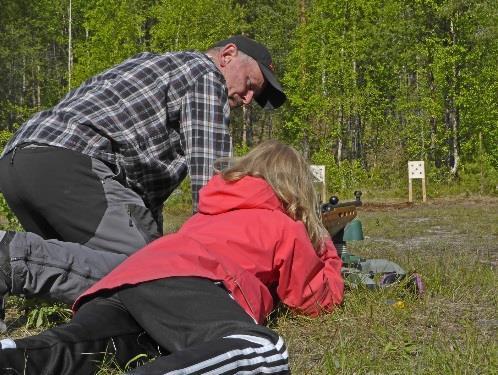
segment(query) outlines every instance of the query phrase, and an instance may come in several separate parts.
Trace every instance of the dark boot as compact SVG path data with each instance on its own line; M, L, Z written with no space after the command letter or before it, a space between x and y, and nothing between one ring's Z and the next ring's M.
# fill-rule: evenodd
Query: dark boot
M2 233L4 231L0 231L0 236L2 236L0 243L0 332L5 332L7 327L4 322L5 316L5 308L6 296L8 292L10 292L12 284L11 277L11 271L10 258L9 245L13 238L16 233L10 231Z

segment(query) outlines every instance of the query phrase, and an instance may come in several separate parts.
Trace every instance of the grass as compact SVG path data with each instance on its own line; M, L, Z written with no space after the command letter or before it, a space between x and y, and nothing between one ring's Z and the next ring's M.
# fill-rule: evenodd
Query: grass
M362 222L365 240L347 244L350 252L370 258L385 258L395 261L407 270L420 272L428 290L423 298L415 298L406 294L402 288L397 287L374 291L360 289L348 291L343 304L333 313L314 319L298 316L284 309L276 313L269 324L286 339L293 373L298 375L347 374L498 374L497 266L498 262L498 198L456 197L458 198L433 200L426 204L404 205L400 203L367 205L359 209L359 218ZM189 215L188 209L173 208L165 212L165 230L174 231ZM24 336L37 332L20 326L7 334L11 336ZM21 311L12 306L9 315L12 320L22 317ZM104 366L99 375L116 373Z
M348 250L355 254L371 258L385 258L395 261L408 270L417 271L423 276L427 289L426 295L420 299L408 296L400 288L386 289L380 291L354 290L346 293L344 304L333 313L314 320L287 314L276 318L272 325L287 339L292 367L295 374L498 374L498 352L497 337L498 321L497 310L498 206L498 199L464 199L440 200L398 209L393 205L360 208L359 215L366 237L365 241L349 243ZM392 301L402 301L396 305Z

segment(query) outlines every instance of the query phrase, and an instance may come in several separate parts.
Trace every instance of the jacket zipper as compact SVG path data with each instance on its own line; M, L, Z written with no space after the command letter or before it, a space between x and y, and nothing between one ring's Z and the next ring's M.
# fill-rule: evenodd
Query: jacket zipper
M127 208L127 212L129 216L129 227L133 227L133 221L132 216L131 209L128 205Z
M240 286L237 280L234 278L233 280L235 285L237 286L241 293L247 305L251 311L252 315L252 317L255 321L259 321L258 320L254 311L243 290Z

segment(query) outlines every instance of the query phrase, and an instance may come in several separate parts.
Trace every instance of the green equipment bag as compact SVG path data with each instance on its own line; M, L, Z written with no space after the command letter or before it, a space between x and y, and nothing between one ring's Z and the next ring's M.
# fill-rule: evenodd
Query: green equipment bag
M421 276L416 273L412 273L408 274L403 268L396 263L385 259L367 259L351 254L347 251L347 242L364 239L361 222L356 218L357 214L356 208L362 206L361 197L361 191L354 191L355 201L341 203L336 196L332 196L328 202L321 205L322 222L328 231L339 254L343 262L342 273L345 281L346 287L352 288L365 287L372 289L386 287L395 284L403 284L416 294L420 295L424 293L425 289Z
M425 287L419 274L415 273L407 273L401 266L396 263L386 259L368 259L351 254L346 249L346 245L343 241L342 243L334 243L340 255L343 262L342 273L347 287L351 288L366 287L371 289L387 287L396 284L402 284L415 294L420 295L424 293Z

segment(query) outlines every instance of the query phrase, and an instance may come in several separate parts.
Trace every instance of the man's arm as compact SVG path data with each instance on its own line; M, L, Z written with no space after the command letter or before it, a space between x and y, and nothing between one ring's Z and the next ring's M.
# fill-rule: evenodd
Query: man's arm
M230 109L225 86L213 71L201 76L184 97L182 103L180 130L191 182L193 205L193 211L197 211L198 194L201 187L205 185L213 174L213 163L218 158L231 156L232 150L231 138L229 132L229 119Z

